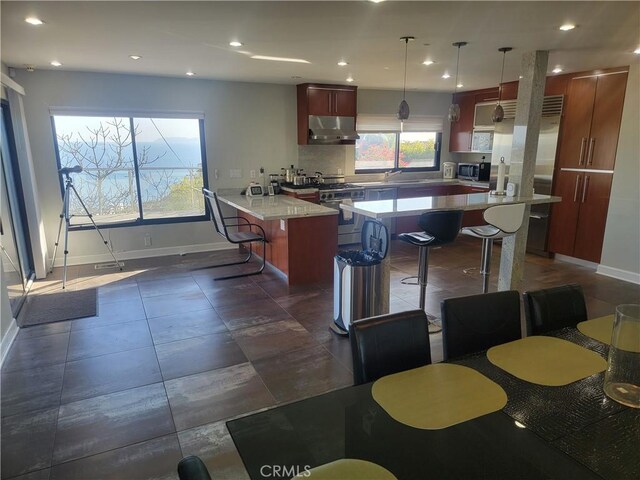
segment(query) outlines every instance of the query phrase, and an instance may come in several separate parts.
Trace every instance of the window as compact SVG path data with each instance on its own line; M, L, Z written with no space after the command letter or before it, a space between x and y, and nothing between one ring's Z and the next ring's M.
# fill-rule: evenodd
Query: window
M355 168L356 173L372 173L398 169L405 171L438 171L440 167L440 152L442 119L438 117L417 116L406 122L401 126L399 121L394 117L383 115L361 115L358 119L358 130L360 139L356 141Z
M204 153L203 120L195 118L153 118L53 115L54 136L59 168L81 165L83 172L71 175L77 192L98 225L115 226L200 220L205 219L206 211L201 189L207 185ZM85 226L90 223L78 199L72 194L70 206L71 226ZM64 193L64 178L60 178Z

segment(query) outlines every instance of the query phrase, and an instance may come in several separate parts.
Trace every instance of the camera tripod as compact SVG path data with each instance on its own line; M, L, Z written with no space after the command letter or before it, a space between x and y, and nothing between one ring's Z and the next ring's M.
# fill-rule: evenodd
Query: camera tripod
M58 248L63 222L65 226L64 241L64 254L63 279L62 290L66 287L67 266L68 244L68 238L71 216L69 212L70 202L70 194L73 192L86 214L89 219L113 258L117 267L122 271L122 267L116 258L114 252L105 239L102 233L93 219L81 197L75 188L70 173L82 173L82 167L78 166L59 169L59 173L65 176L65 191L63 201L63 207L60 215L60 219L57 237L49 271L51 273L53 270Z

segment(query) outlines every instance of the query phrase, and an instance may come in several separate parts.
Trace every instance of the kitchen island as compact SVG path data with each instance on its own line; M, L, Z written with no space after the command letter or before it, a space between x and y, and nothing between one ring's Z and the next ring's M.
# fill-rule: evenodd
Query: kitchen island
M414 216L433 211L460 210L467 211L484 210L492 206L508 204L523 203L531 205L536 204L554 203L562 201L561 197L535 194L530 197L520 197L494 196L489 193L475 193L464 195L456 195L421 197L385 200L354 202L353 205L341 204L341 209L382 221L383 219ZM382 298L382 312L388 314L390 289L390 253L383 262L383 276L381 292ZM524 258L519 258L519 263L524 264ZM480 258L480 249L477 256Z
M219 194L217 199L237 210L237 215L253 223L258 224L264 229L267 241L266 248L266 261L283 274L291 285L325 282L331 282L333 277L333 258L337 252L338 222L338 210L326 207L284 195L253 197L235 194Z

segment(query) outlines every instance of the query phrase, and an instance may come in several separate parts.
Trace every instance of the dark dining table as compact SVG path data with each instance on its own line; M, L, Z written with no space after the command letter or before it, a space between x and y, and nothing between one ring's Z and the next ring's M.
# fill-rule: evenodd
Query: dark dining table
M508 395L507 403L502 410L439 430L427 430L410 427L393 419L372 397L372 383L345 388L271 409L227 422L228 428L251 479L292 478L291 472L298 472L343 458L363 459L383 466L399 480L432 479L640 479L640 410L623 406L605 396L603 391L604 371L561 387L548 387L520 380L494 365L487 359L486 351L450 361L474 369L500 385ZM547 335L569 340L607 358L608 346L584 335L574 328L566 328Z

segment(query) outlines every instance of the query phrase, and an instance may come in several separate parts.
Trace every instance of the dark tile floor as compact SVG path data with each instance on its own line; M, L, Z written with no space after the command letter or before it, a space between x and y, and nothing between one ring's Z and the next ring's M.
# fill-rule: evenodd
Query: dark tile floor
M267 270L263 275L220 282L212 281L215 275L239 270L235 267L213 270L195 269L234 257L234 251L128 261L124 272L97 271L91 266L69 267L69 289L99 287L99 316L21 330L2 368L2 477L36 480L149 479L176 479L175 467L180 457L194 453L204 459L216 480L247 478L224 422L230 418L352 384L349 342L328 332L332 312L332 284L289 288L275 272ZM525 290L576 282L583 285L591 318L612 313L616 304L640 301L640 287L599 275L584 268L529 255L525 269ZM466 274L461 270L479 264L480 244L475 238L460 238L454 245L432 251L427 311L439 317L439 303L443 298L478 293L481 285L477 272ZM392 312L416 308L418 300L418 287L399 283L401 278L417 272L417 252L413 247L392 242ZM47 280L35 283L34 292L59 291L61 272L56 270ZM433 361L442 359L440 335L431 335ZM496 273L500 253L497 246L493 259ZM491 285L494 290L498 276L494 274Z

